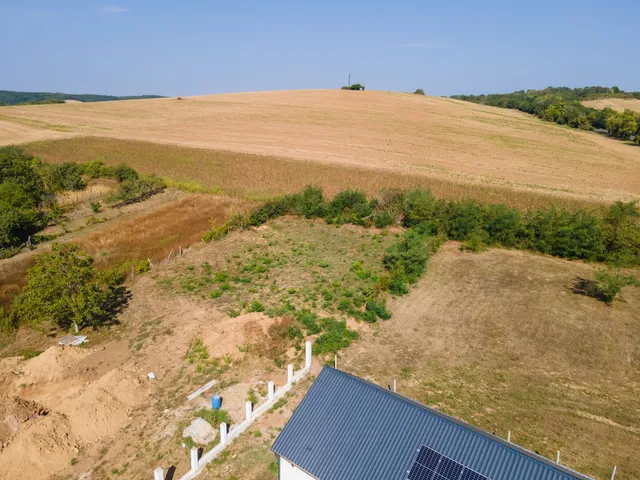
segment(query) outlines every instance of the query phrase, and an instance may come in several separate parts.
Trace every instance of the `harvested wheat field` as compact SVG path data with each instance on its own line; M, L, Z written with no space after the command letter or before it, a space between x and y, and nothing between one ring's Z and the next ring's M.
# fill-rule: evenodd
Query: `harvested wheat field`
M640 112L640 100L636 99L607 98L606 98L601 99L584 101L582 104L589 108L600 109L609 108L616 111L621 111L628 109L638 112Z
M360 92L324 90L309 90L213 95L196 97L79 104L20 106L3 108L0 124L0 144L29 142L36 139L81 136L98 136L257 154L323 163L374 168L384 172L399 172L413 176L446 179L459 183L499 186L602 201L640 198L640 149L595 134L561 127L522 113L447 99L377 91ZM216 166L207 164L198 166L205 173Z

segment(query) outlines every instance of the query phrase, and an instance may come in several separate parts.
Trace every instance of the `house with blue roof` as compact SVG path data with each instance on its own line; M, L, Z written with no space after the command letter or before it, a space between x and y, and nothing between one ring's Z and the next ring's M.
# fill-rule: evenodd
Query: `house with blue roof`
M272 449L279 459L279 480L543 480L585 480L590 478L487 432L365 380L330 367L325 366L274 443Z

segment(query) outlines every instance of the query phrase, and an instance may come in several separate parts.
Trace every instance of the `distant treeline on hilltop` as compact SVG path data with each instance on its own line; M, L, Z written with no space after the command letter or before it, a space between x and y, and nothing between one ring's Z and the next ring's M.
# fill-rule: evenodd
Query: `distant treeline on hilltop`
M65 100L75 100L83 102L95 102L121 100L160 98L165 98L157 95L125 96L117 96L90 94L74 94L43 92L24 92L0 90L0 106L5 105L36 104L41 104L64 103Z
M522 90L505 94L473 95L456 95L451 98L497 107L515 109L535 115L545 120L585 130L601 129L606 130L610 136L626 140L634 140L640 144L640 114L629 110L622 112L617 112L608 108L597 110L583 105L582 101L606 98L613 98L640 99L640 92L626 92L615 86L610 88L597 86L571 89L567 87L549 87L542 90Z

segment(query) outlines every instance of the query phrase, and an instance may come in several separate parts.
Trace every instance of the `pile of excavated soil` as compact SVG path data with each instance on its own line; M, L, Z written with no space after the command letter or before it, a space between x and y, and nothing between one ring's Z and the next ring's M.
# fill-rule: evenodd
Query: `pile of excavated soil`
M48 410L36 402L22 399L14 396L5 398L0 401L0 452L4 446L20 428L22 424L32 419L45 416L49 413Z
M40 384L57 381L71 376L76 373L77 364L83 359L91 353L91 350L74 347L65 347L55 346L50 348L36 357L28 361L24 367L20 382L26 384Z
M73 457L77 455L79 449L68 420L65 416L52 412L43 417L33 419L22 424L21 428L3 449L0 455L0 479L44 479L69 465Z
M207 349L211 357L221 357L227 355L238 357L239 353L238 346L252 346L255 344L262 343L266 336L266 332L269 326L273 324L273 319L261 313L254 312L242 315L235 318L226 318L217 324L215 328L210 328L202 329L201 336L203 344Z
M82 443L91 443L104 437L115 433L128 422L130 410L146 398L150 391L150 385L145 373L132 368L123 368L110 371L95 381L88 384L75 395L61 402L57 409L67 415L74 432Z

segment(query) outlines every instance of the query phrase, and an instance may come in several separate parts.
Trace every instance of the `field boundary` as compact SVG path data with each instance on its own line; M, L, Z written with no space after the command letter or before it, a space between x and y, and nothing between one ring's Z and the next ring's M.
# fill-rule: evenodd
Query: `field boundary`
M305 367L300 371L294 374L293 364L288 364L288 379L287 383L277 390L272 389L273 382L270 382L269 395L265 402L258 406L255 410L251 410L250 402L247 402L247 418L241 423L236 425L226 433L227 426L224 422L220 426L220 442L208 452L198 458L198 450L195 446L190 450L191 462L191 469L178 480L192 480L202 473L207 464L214 460L223 450L243 433L259 418L266 413L281 399L290 391L295 384L303 379L311 371L312 357L312 341L307 341L305 345ZM158 468L154 470L154 480L164 480L164 472L162 468Z

